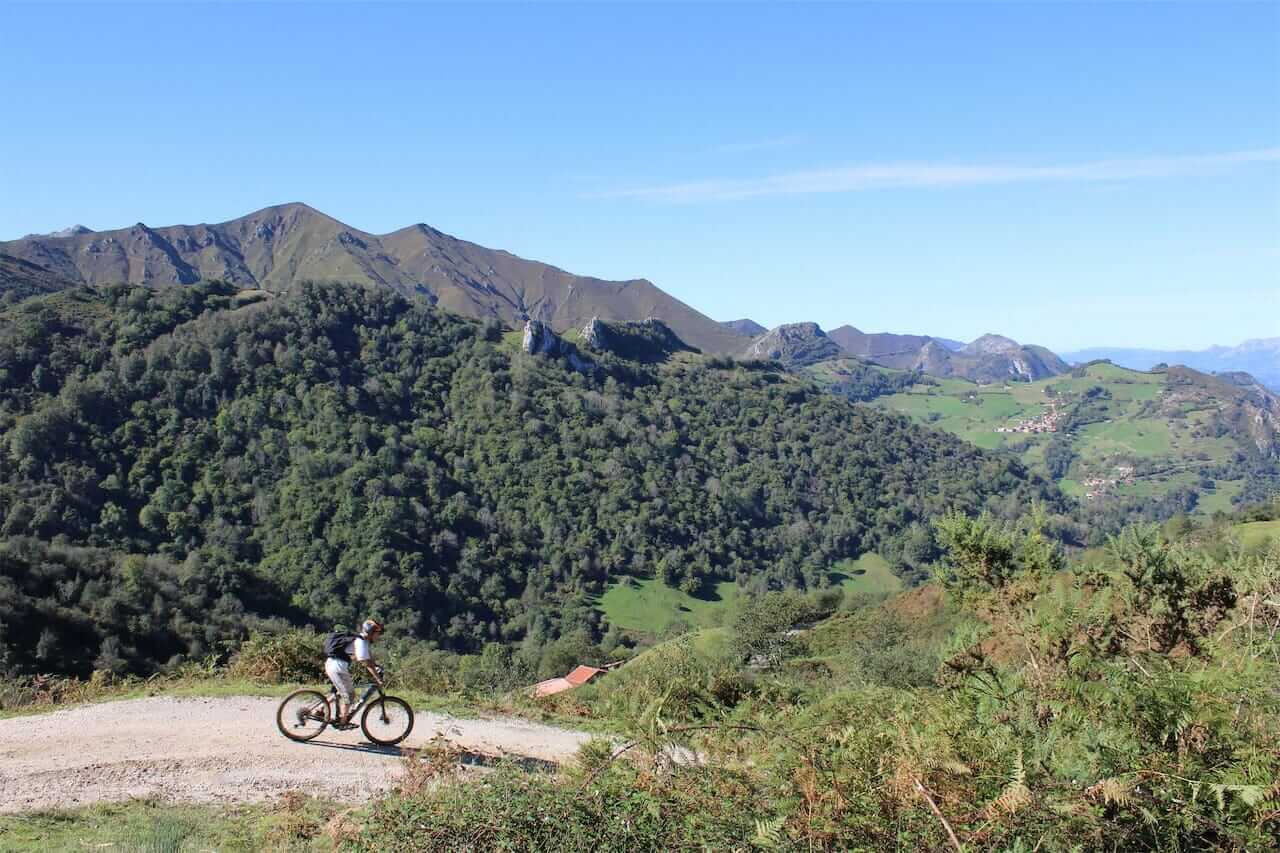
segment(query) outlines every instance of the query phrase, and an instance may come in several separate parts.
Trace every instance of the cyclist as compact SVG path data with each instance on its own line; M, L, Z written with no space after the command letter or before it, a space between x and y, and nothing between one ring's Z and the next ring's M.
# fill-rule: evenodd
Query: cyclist
M383 626L375 620L367 619L363 623L359 634L334 634L326 644L325 673L338 690L338 720L340 725L347 725L355 699L354 694L354 680L350 670L352 660L362 663L368 671L374 683L383 688L379 667L373 657L371 646L383 634Z

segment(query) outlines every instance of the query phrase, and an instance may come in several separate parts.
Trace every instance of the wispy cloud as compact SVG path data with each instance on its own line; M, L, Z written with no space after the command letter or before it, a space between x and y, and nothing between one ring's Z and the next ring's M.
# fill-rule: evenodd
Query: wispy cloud
M868 164L790 172L755 178L715 179L627 188L589 194L596 198L627 198L672 203L728 201L774 196L853 192L900 188L948 188L1025 183L1067 183L1121 181L1224 173L1253 164L1280 162L1280 147L1196 155L1104 160L1071 164L1043 165L988 164L960 165L925 163Z

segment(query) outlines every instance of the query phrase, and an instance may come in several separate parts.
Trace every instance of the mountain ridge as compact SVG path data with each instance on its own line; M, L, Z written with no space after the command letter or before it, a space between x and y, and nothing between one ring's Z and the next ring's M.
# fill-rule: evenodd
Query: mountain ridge
M98 285L121 282L152 285L187 284L214 279L279 293L304 280L378 284L406 295L417 294L468 318L492 319L516 329L527 319L537 319L562 332L581 327L593 317L624 322L654 317L667 323L685 342L711 353L739 351L748 341L643 279L612 281L573 274L554 266L474 244L419 223L379 235L357 229L299 201L274 205L225 222L152 227L140 222L127 228L73 233L62 236L32 236L0 243L0 251L39 266L72 283Z
M849 324L831 331L828 336L849 354L881 366L904 370L915 370L942 378L953 376L987 383L1008 380L1033 381L1062 373L1069 369L1067 363L1046 348L1033 345L1022 345L1008 337L988 333L967 344L926 335L880 333L865 333Z
M1179 364L1198 370L1219 373L1237 371L1247 372L1274 391L1280 391L1280 337L1248 339L1234 346L1217 345L1201 350L1169 350L1149 348L1097 347L1062 353L1062 357L1070 362L1083 363L1099 360L1106 360L1123 367L1144 371L1158 364Z

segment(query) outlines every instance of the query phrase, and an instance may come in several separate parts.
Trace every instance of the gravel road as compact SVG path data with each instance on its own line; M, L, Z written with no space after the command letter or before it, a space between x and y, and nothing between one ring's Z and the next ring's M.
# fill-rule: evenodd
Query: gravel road
M292 789L355 803L391 786L402 770L401 750L368 744L358 729L341 733L330 729L309 744L293 743L279 733L274 722L278 699L254 697L187 699L159 697L81 706L51 713L0 720L0 813L83 806L97 802L149 798L202 802L251 802L267 800ZM422 711L416 714L414 731L401 747L421 746L439 734L465 752L478 756L509 756L556 763L568 762L592 735L514 719L466 719Z

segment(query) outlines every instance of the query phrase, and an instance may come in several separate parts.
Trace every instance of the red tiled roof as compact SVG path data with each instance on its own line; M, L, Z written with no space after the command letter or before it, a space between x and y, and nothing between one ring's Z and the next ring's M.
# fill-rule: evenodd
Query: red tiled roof
M534 696L538 697L551 695L580 686L606 670L583 665L578 665L567 676L548 679L534 685L532 691Z
M584 665L579 665L566 676L566 679L575 686L579 686L588 682L595 676L605 671L604 670Z

